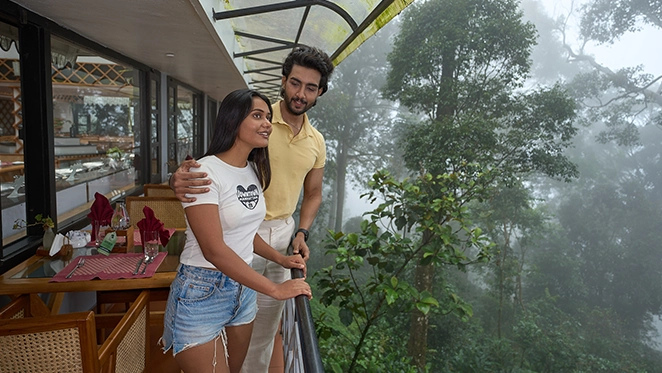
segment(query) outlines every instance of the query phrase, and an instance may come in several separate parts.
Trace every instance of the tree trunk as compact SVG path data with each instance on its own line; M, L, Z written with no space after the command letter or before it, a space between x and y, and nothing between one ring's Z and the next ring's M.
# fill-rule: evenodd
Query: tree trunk
M408 345L408 353L412 361L419 371L423 372L426 364L427 341L429 321L429 316L424 314L416 308L411 311L410 325L410 329ZM434 267L431 265L422 265L418 264L415 270L415 288L420 292L427 291L431 292L433 283L434 273ZM425 231L423 240L429 233Z
M351 130L353 126L349 122L341 125L342 130L337 148L336 161L336 194L337 196L335 210L335 218L334 231L342 231L344 203L345 199L347 166L348 168L350 153L349 146L352 135ZM346 94L350 96L349 101L351 103L355 102L357 95L358 85L358 79L351 79L346 88ZM351 107L352 115L347 116L350 118L356 118L355 108Z
M344 204L346 185L346 173L348 161L346 155L346 151L344 147L345 143L340 144L339 151L337 155L336 192L335 220L334 229L336 231L341 231L342 229Z
M510 245L511 229L508 223L503 223L502 232L504 240L504 245L496 260L496 265L498 276L498 291L499 303L497 317L497 337L501 340L502 329L503 307L505 294L506 278L507 276L504 272L507 267L508 254Z
M426 360L428 328L429 324L429 317L421 312L415 307L411 313L409 341L408 344L408 353L417 369L422 372L425 370ZM454 64L455 56L453 52L449 52L449 54L444 56L444 63L442 67L442 81L440 84L441 92L444 92L438 111L434 116L438 119L445 117L452 117L455 111L457 98L454 92L453 85L455 66ZM434 274L434 267L430 265L422 265L418 264L415 270L415 288L420 292L427 291L432 293L432 289ZM423 235L423 241L428 242L430 239L430 234L427 230Z
M331 191L331 202L329 208L329 213L327 226L329 230L330 229L335 226L335 221L338 195L337 194L337 188L334 180L333 186L334 186Z

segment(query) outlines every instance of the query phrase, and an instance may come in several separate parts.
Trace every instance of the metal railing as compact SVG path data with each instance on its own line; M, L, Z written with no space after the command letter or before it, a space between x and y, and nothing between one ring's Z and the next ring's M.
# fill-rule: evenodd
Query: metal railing
M283 346L285 373L317 373L324 372L322 361L320 356L314 322L308 298L304 295L300 295L295 298L287 300L283 311L282 327L283 339ZM303 271L298 269L291 269L292 278L304 278ZM287 251L292 254L292 247L290 246Z

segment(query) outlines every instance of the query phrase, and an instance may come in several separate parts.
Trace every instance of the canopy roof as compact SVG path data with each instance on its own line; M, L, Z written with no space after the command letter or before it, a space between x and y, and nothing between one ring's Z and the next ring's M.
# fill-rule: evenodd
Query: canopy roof
M285 57L298 43L317 47L329 54L335 66L414 0L385 0L379 1L331 0L230 0L224 2L224 9L214 10L213 17L217 22L230 22L240 49L233 57L244 57L245 74L250 75L250 80L254 86L272 97L278 97L281 77L280 67Z

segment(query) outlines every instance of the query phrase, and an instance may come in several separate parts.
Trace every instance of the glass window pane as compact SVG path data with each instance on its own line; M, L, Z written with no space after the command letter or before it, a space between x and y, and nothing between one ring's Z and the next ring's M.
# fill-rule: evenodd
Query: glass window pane
M140 177L140 112L139 71L126 64L105 58L62 39L52 37L53 108L54 142L58 221L62 221L88 209L97 191L110 199L134 188Z
M177 127L177 112L175 103L176 99L175 93L176 91L174 86L170 85L168 87L168 147L167 151L168 161L167 163L168 167L168 178L176 170L179 164L176 153L177 139L176 133Z
M179 85L175 81L170 81L168 88L168 147L167 151L168 157L168 176L177 169L178 165L189 155L196 158L202 155L202 117L200 112L201 108L201 94Z
M150 138L153 140L150 145L150 183L160 183L161 179L160 164L161 166L160 145L160 123L159 115L160 107L160 84L157 76L150 79Z
M2 210L2 220L3 246L8 244L25 235L25 229L13 229L14 222L18 219L26 219L25 204L23 151L22 122L22 106L21 99L19 53L17 49L18 29L5 23L0 22L0 83L0 202Z
M177 164L181 163L187 155L194 156L194 146L193 139L194 127L197 119L196 104L193 92L183 87L178 86L177 93L177 133Z
M207 133L207 138L208 140L203 149L203 153L208 149L208 145L212 138L215 128L215 124L217 112L217 101L209 99L208 102L208 117L207 124L208 128Z

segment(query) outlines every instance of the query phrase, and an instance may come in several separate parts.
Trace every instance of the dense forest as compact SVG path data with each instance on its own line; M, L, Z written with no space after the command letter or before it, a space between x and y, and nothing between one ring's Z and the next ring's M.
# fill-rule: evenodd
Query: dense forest
M328 92L309 114L328 142L324 200L309 243L313 251L308 278L314 289L313 310L326 372L662 372L662 347L658 344L662 297L662 87L659 66L615 64L622 56L608 52L624 40L644 40L642 55L656 53L662 30L662 1L658 0L522 0L424 0L416 1L338 66ZM368 210L360 216L349 216L348 194L359 193Z

